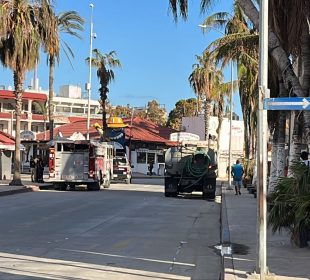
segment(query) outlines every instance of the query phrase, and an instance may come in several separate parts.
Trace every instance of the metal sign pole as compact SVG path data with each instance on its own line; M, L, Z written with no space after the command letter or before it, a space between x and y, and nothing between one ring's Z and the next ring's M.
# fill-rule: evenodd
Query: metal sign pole
M267 233L266 235L267 227L266 217L267 209L266 201L267 187L267 127L268 129L267 120L267 112L264 108L264 98L269 98L268 88L267 90L268 84L268 0L260 0L260 15L259 28L260 32L259 41L259 55L260 59L259 64L259 89L258 112L258 116L257 137L258 141L257 160L258 198L258 215L257 219L258 239L258 262L256 268L259 272L260 276L260 280L264 280L267 273L267 245Z

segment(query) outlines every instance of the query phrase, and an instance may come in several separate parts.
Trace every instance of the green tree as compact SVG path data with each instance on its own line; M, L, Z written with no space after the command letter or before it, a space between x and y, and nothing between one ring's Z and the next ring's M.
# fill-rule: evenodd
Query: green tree
M91 66L97 68L97 76L99 80L101 86L99 89L100 97L102 108L102 121L103 133L105 133L107 128L106 115L106 104L108 96L109 90L108 86L110 82L114 80L114 73L112 68L117 67L121 67L120 61L116 57L116 52L112 51L106 54L102 54L98 49L93 49L93 57L91 61ZM89 63L89 57L85 60Z
M209 121L210 119L212 102L215 100L219 100L220 94L220 87L223 82L223 74L221 70L216 68L214 61L210 57L209 53L204 52L202 56L197 56L198 63L193 65L193 71L189 77L189 82L197 96L204 100L204 108L205 140L207 140L209 135Z
M53 102L54 92L54 76L55 60L59 63L59 59L60 47L62 45L65 54L71 63L71 58L74 58L74 54L71 48L65 41L61 44L60 37L61 33L67 34L79 38L81 38L77 31L83 31L83 27L84 21L79 15L76 11L68 11L58 14L60 15L55 15L52 12L53 19L52 23L54 23L53 27L54 31L48 38L44 43L45 52L48 54L49 74L49 113L49 125L50 139L53 139L54 117L54 106Z
M167 115L166 111L164 107L160 107L160 105L156 100L153 100L149 101L146 108L146 112L143 113L145 114L141 116L159 125L165 125L167 121Z
M216 40L209 45L206 50L210 55L211 58L220 63L222 68L232 61L236 62L238 73L239 94L244 122L245 157L248 158L255 156L256 128L257 96L258 86L258 34L256 30L248 26L253 26L245 17L238 5L235 5L234 14L232 15L222 12L211 15L204 20L203 25L211 27L203 30L205 32L212 28L224 28L226 35Z
M175 104L175 108L171 111L170 112L168 117L167 126L176 130L181 131L182 129L182 117L192 117L196 115L197 102L196 98L185 99L180 100Z
M46 101L47 102L42 103L35 101L32 103L35 109L35 111L41 114L42 114L44 123L44 140L46 140L46 136L47 126L46 124L48 119L48 109L49 105L47 104L50 102Z
M20 160L20 143L21 115L23 91L23 87L26 71L34 68L39 57L39 50L41 45L54 30L50 27L53 25L51 20L50 25L46 23L51 17L52 8L47 0L32 2L24 0L15 0L11 1L2 0L0 6L0 18L1 24L0 28L1 40L0 48L1 46L0 57L3 66L12 69L13 73L15 100L16 130L15 143L14 176L11 185L22 185L20 173L21 169Z

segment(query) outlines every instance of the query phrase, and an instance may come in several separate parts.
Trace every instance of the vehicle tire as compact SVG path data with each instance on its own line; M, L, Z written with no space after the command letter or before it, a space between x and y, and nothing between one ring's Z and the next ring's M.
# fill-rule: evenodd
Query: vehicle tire
M169 177L165 177L165 197L177 197L178 194L177 181L176 179Z
M54 190L61 190L61 185L58 183L53 183Z
M91 183L87 184L87 189L90 191L96 191L100 190L100 183L98 182L93 182L95 183Z
M216 179L214 178L204 178L203 185L203 193L202 195L204 199L215 199L216 187Z

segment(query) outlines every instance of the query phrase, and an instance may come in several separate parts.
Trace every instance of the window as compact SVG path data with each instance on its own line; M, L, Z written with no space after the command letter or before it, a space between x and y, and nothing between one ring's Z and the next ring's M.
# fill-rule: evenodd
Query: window
M58 106L56 108L56 112L63 112L70 113L71 112L71 108L70 107L66 107Z
M84 108L72 108L72 113L80 113L84 114Z
M24 111L28 111L28 103L23 103L22 106L22 110Z
M14 104L14 102L10 103L3 103L3 109L6 110L14 110L15 109Z
M159 155L158 153L157 157L158 163L165 163L165 159L164 155Z
M147 161L148 163L152 162L155 163L155 153L148 153L147 157Z
M36 125L32 125L31 127L31 131L36 132L36 133L39 132L39 127Z
M137 152L137 163L146 163L146 152Z
M4 125L2 124L0 124L0 131L3 131L4 129Z

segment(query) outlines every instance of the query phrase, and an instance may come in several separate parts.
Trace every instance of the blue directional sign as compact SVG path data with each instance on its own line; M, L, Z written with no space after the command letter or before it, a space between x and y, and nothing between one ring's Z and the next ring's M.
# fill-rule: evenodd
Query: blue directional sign
M267 110L310 110L310 98L302 97L293 97L289 98L265 98L264 101L264 109Z

